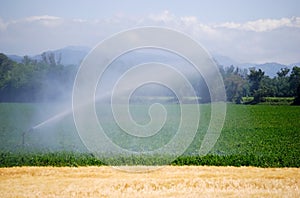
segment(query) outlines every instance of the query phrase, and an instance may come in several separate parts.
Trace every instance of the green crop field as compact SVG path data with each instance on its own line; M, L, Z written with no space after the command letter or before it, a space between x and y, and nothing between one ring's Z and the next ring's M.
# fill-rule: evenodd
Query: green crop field
M260 103L261 104L266 105L264 104L277 105L289 105L293 103L294 99L294 97L264 97ZM242 99L244 103L251 102L253 99L253 97L243 97L243 99Z
M284 105L277 106L267 105L240 105L228 104L226 118L221 134L212 150L205 156L199 156L199 149L206 131L210 117L210 105L204 103L201 107L201 117L198 130L194 140L186 151L179 157L171 162L172 165L204 165L277 167L300 167L300 160L299 156L300 150L300 107ZM165 155L136 155L126 156L118 155L106 156L105 160L98 158L87 150L81 141L74 125L72 114L29 132L28 129L35 125L60 112L62 108L56 105L47 104L1 103L0 108L0 167L11 166L36 165L43 166L70 166L105 165L108 161L109 165L159 165L164 164L173 156ZM178 119L175 115L179 113L179 106L175 104L166 104L166 108L169 114L166 124L159 133L147 140L141 139L133 139L119 129L111 119L105 108L101 107L97 108L98 116L102 119L101 124L108 133L109 138L114 142L124 148L134 151L155 149L165 144L174 134L178 125ZM147 115L148 105L132 105L132 117L143 125L145 120L139 120L143 114ZM193 104L184 105L184 108L193 108ZM190 120L195 119L192 114ZM23 132L26 132L23 139Z

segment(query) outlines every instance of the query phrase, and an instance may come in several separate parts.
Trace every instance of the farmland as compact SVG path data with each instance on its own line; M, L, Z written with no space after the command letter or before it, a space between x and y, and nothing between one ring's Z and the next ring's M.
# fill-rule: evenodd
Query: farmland
M300 174L298 168L268 168L246 167L185 166L167 166L155 171L132 174L104 166L100 167L91 166L75 168L71 167L26 167L0 168L0 188L2 197L107 197L210 197L299 197L300 193L299 191L300 185L299 181Z
M300 121L299 123L300 108L296 106L290 106L282 105L278 106L264 105L240 105L228 104L226 118L224 126L218 141L208 155L202 156L198 155L199 149L199 145L207 128L207 121L210 117L210 106L204 103L201 107L201 116L199 128L193 142L187 150L178 158L171 162L172 165L191 165L244 166L273 167L300 167L300 161L299 157L300 149ZM71 166L104 165L108 163L110 165L164 165L166 160L171 156L145 156L141 155L133 156L113 156L109 159L101 159L88 152L80 140L75 128L71 115L65 117L57 122L46 125L26 135L24 145L22 143L22 133L34 125L56 114L61 108L54 109L50 104L32 104L2 103L0 106L0 131L1 135L0 144L1 149L0 162L0 167L11 166ZM111 138L119 144L128 149L134 149L141 148L140 145L144 146L143 149L150 149L156 145L146 142L132 142L124 136L120 136L120 132L115 130L110 121L105 120L104 123L111 132ZM177 122L172 117L164 128L163 136L153 137L159 139L169 138L168 133ZM137 119L140 113L145 113L145 107L141 104L134 107ZM178 107L170 104L166 106L169 112L176 112ZM130 147L127 145L132 145L137 147ZM117 137L121 139L126 141L120 141Z

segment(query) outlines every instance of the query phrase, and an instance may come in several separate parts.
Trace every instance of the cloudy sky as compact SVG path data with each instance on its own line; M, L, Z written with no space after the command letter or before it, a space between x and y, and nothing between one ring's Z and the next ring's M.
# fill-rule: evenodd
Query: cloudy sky
M126 29L143 26L160 26L172 28L186 33L196 40L211 53L227 56L239 62L250 62L254 63L273 62L288 64L300 61L300 0L294 0L218 0L200 0L190 1L168 0L164 1L146 0L109 1L83 0L74 1L70 0L54 0L50 1L29 0L25 1L13 0L0 0L0 51L8 54L29 55L37 54L47 50L52 50L72 45L92 47L110 35Z

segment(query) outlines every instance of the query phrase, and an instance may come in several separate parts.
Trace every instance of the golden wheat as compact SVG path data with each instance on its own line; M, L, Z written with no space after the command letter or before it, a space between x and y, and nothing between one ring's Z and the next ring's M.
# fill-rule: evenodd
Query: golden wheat
M62 167L27 167L5 168L0 168L0 187L1 197L121 197L208 197L295 197L300 197L300 176L299 169L295 168L266 168L244 167L223 167L167 166L155 171L138 173L131 173L117 170L110 167L82 167L78 168Z

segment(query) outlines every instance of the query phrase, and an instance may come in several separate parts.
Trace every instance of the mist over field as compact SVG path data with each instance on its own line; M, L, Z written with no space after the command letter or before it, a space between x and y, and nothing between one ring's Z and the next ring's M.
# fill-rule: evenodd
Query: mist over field
M86 1L56 0L34 1L0 0L0 181L1 197L127 197L300 197L300 124L299 120L300 110L300 0L264 0L240 1L234 0L146 1L132 0L122 1L90 0Z
M85 153L92 158L96 156L109 164L152 164L196 164L274 166L299 166L299 160L295 158L299 148L299 138L297 118L300 101L300 50L300 18L297 10L299 2L290 0L273 2L269 1L240 2L234 1L209 3L205 1L148 3L142 3L134 0L127 2L110 3L98 2L80 2L69 4L65 2L2 2L0 10L0 113L1 151L16 153L61 152L61 151ZM107 159L120 151L126 154L124 159ZM289 149L281 148L276 141L291 145ZM167 151L166 159L152 158ZM141 157L137 162L130 158L131 154ZM183 158L176 161L174 156ZM278 140L281 133L283 141Z

